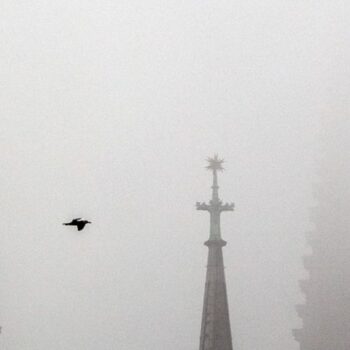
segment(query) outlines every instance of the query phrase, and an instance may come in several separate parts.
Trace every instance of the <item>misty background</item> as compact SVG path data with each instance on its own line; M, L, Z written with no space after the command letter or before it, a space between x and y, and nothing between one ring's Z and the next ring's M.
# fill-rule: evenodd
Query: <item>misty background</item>
M350 4L344 1L288 1L127 0L14 1L0 0L0 144L1 150L0 201L0 347L5 350L84 350L197 349L199 341L207 249L202 243L209 237L209 214L195 211L195 201L207 201L210 197L211 175L204 169L206 157L217 153L224 158L226 171L219 176L220 196L223 201L235 201L236 211L222 215L222 237L229 242L224 252L234 350L298 350L290 329L302 326L294 305L304 301L297 282L306 276L301 257L311 249L306 245L305 232L313 228L308 209L315 204L312 190L325 150L336 138L331 128L348 117ZM93 222L82 233L61 224L75 217L83 217ZM349 150L348 138L344 137L338 149Z

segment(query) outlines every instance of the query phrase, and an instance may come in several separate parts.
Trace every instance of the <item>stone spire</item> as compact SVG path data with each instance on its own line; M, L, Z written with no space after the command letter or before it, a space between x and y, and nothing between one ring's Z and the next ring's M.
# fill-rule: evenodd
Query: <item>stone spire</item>
M226 211L233 211L234 207L233 203L222 204L221 200L219 199L218 172L223 170L222 164L223 160L218 158L218 154L212 158L208 158L209 165L206 167L213 172L212 197L209 204L197 202L197 210L204 210L209 212L210 216L210 235L208 241L204 242L209 249L204 299L200 340L200 350L232 350L232 342L225 278L223 260L222 248L227 243L221 238L220 219L221 212Z

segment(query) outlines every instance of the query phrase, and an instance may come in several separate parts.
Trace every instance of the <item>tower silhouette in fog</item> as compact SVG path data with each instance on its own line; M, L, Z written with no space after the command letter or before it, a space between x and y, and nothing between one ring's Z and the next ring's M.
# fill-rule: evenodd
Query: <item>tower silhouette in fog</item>
M304 266L309 275L307 279L299 281L300 287L305 297L305 302L297 307L297 312L302 320L302 327L293 331L295 339L300 343L300 350L350 350L350 217L349 213L350 207L350 187L349 183L350 165L350 155L344 146L348 144L350 125L348 121L340 121L335 117L335 123L327 129L327 138L325 143L324 158L320 173L320 180L315 186L315 197L317 204L311 211L314 229L306 235L312 252L303 258Z
M208 211L210 215L210 235L205 244L209 249L203 308L200 341L200 350L232 350L232 342L226 286L224 269L222 248L227 244L221 237L220 218L221 213L225 211L233 211L234 207L234 203L229 203L223 204L219 198L218 191L218 172L223 170L222 164L223 160L219 159L217 155L212 158L208 158L209 165L207 167L213 174L212 197L208 204L197 202L197 210L201 210Z

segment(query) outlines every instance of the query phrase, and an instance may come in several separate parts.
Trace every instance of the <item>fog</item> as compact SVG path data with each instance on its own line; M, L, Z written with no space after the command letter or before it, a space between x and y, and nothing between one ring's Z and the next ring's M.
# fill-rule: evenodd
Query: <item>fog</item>
M195 202L209 200L211 177L204 167L206 157L217 153L225 159L225 171L219 176L220 198L236 204L234 213L224 213L222 219L223 238L228 241L224 254L234 350L298 350L290 329L302 326L294 306L304 300L297 281L306 276L301 257L310 252L304 233L313 228L308 209L315 204L312 185L318 180L320 163L324 166L332 128L342 122L338 117L348 117L350 5L343 1L267 1L147 0L143 1L105 0L17 1L1 0L0 5L0 100L1 193L0 216L0 347L5 350L165 350L192 350L198 348L204 287L207 249L203 244L209 235L209 215L195 210ZM61 223L81 216L93 222L80 232ZM343 137L340 149L349 149L348 139Z

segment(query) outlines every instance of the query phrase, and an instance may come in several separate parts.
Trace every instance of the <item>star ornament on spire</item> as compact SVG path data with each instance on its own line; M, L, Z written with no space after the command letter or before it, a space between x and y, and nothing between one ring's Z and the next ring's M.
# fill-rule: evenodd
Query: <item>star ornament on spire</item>
M224 169L222 166L223 162L224 164L224 159L219 159L217 154L215 154L213 158L209 157L208 156L207 160L209 164L206 168L209 170L216 171L223 171Z

